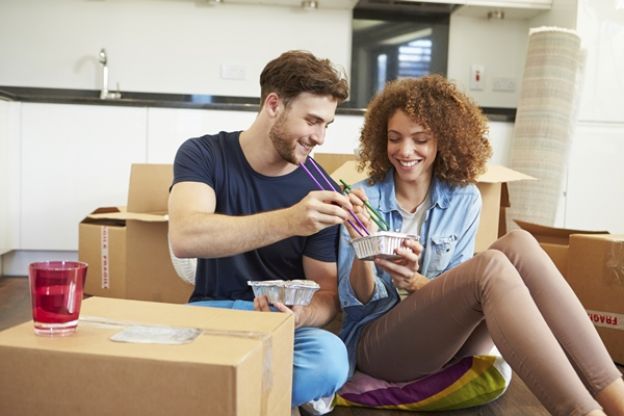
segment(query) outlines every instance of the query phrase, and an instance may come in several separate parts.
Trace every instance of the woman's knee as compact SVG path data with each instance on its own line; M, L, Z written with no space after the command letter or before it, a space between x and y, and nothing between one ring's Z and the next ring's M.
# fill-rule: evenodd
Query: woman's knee
M520 229L516 229L509 232L499 239L492 247L498 250L505 251L505 248L521 249L525 249L531 246L538 246L538 243L534 236L525 230Z
M480 266L477 275L480 280L482 287L494 285L498 286L502 284L504 285L522 283L522 280L518 272L507 256L501 251L494 249L488 249L478 254L475 258L479 259Z

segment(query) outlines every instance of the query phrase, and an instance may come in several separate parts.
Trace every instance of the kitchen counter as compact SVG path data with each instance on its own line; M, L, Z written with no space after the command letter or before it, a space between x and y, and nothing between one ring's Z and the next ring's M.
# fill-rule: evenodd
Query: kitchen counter
M202 109L238 111L252 111L257 112L259 108L259 97L244 97L204 95L136 92L122 91L120 99L100 99L100 90L88 90L28 87L0 86L0 99L12 101L48 103L98 105L179 108ZM483 107L482 111L490 120L514 122L516 113L516 108L501 108ZM347 101L338 107L337 114L350 115L363 115L366 109L350 107Z

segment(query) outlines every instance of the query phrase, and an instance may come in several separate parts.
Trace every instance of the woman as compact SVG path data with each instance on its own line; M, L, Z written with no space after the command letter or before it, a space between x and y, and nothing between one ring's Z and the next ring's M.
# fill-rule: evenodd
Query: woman
M497 241L487 250L473 257L474 246L481 204L480 195L474 184L477 175L483 171L491 150L485 135L486 123L477 106L443 77L435 75L416 79L406 79L390 83L369 105L361 138L361 167L368 165L370 178L356 185L350 196L357 214L371 232L378 230L362 205L365 199L380 212L392 230L421 236L419 242L409 241L397 250L400 260L363 261L356 259L348 240L359 236L348 224L342 225L339 258L339 288L344 320L341 336L348 347L351 368L391 382L408 381L436 372L463 357L488 353L495 344L505 359L550 412L556 415L624 415L624 382L578 300L554 265L532 236L523 231L513 231ZM402 301L396 289L406 290L408 294Z

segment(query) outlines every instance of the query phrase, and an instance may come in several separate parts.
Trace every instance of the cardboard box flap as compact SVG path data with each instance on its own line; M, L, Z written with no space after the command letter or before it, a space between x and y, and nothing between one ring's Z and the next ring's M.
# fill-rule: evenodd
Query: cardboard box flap
M337 182L341 179L349 184L353 184L367 178L368 176L366 168L362 172L358 172L357 168L360 161L354 160L350 160L342 164L339 168L332 172L330 176Z
M90 215L99 214L107 214L124 212L127 210L125 206L113 206L111 207L100 207L95 209Z
M330 173L334 171L344 164L345 162L355 160L357 161L358 157L354 154L328 153L315 153L314 158L326 171Z
M520 228L529 232L541 243L561 244L568 245L569 241L570 235L575 234L609 234L608 231L590 231L584 230L566 229L546 226L518 220L513 220Z
M498 165L494 165L488 164L486 167L486 172L481 175L477 178L477 182L486 183L502 183L523 180L535 180L536 178L511 169L504 166Z
M168 222L168 216L166 213L162 212L146 213L148 212L127 212L109 212L97 213L91 214L87 216L88 219L97 220L117 220L122 221L131 220L135 220L147 222Z
M168 206L169 187L171 186L173 178L173 169L171 164L133 164L131 168L127 210L130 212L139 213L167 212Z

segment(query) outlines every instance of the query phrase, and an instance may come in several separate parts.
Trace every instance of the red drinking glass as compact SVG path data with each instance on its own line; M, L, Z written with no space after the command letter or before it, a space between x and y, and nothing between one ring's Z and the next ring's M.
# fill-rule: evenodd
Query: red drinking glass
M78 321L87 269L88 265L82 262L70 261L44 261L29 264L29 281L31 293L32 310L34 325L34 330L37 335L54 336L60 336L69 335L75 332Z

